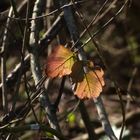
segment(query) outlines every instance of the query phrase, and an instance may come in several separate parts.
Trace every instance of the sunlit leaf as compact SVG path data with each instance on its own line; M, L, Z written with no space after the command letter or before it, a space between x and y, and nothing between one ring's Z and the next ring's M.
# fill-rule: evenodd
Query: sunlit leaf
M94 71L89 71L88 73L84 73L84 77L82 81L77 83L77 86L75 91L75 95L77 95L80 99L89 98L87 99L97 98L100 94L102 91L102 89L105 83L104 84L103 74L104 74L103 70L96 70Z
M69 75L71 72L72 67L75 61L75 57L73 52L67 48L63 47L65 46L59 45L61 46L56 47L50 55L47 60L46 70L45 71L47 76L52 77L50 78L58 77L56 76L61 77L65 75Z

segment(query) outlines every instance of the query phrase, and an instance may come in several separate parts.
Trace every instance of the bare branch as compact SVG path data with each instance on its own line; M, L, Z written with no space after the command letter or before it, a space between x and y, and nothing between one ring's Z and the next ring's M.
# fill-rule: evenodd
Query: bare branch
M79 37L78 29L77 28L73 14L71 7L66 7L63 9L64 13L64 17L66 24L67 27L71 36L73 42L76 42ZM82 102L79 105L80 111L85 125L88 133L89 137L90 140L96 139L96 136L92 126L91 125L90 121L89 116L85 108L84 102L80 101ZM58 3L58 2L55 3L60 5L60 6L66 4L67 4L67 0L62 0ZM82 55L79 57L83 56L82 57L84 56L85 58L83 50L80 47L81 44L79 44L78 43L77 48L79 47L80 48L79 51Z
M17 133L25 131L41 131L39 130L44 131L45 131L50 133L54 135L61 140L67 140L67 138L66 138L60 133L56 131L56 130L46 126L46 125L32 124L28 125L14 127L8 127L1 129L1 132L6 132L7 133L8 132L13 133Z
M31 25L30 43L31 50L30 51L30 61L31 69L33 76L34 82L35 80L35 85L37 85L42 76L42 73L40 68L39 55L39 49L38 45L39 35L39 25L38 20L32 20ZM40 100L42 105L45 109L45 112L48 119L51 127L59 131L60 134L61 132L57 119L56 112L55 110L54 112L54 107L52 106L48 96L47 94L47 90L44 90L44 92L41 97ZM32 18L36 18L37 16L41 14L42 7L45 1L46 0L36 0L33 11ZM59 138L55 137L53 138L57 139Z
M5 90L7 90L6 79L6 54L7 48L8 36L9 32L7 28L9 28L10 24L10 21L12 21L8 18L7 20L6 27L4 32L3 41L1 48L1 56L2 54L1 59L1 74L2 88L2 103L4 110L5 113L7 113L8 109L7 95L7 91ZM11 17L13 12L13 8L11 6L9 13L9 18L10 16Z
M39 54L41 54L46 48L54 38L59 31L61 29L63 20L63 16L61 15L62 16L58 16L58 17L52 25L51 28L49 28L47 32L44 34L42 38L39 42L40 46L39 44ZM17 64L13 71L7 76L6 81L7 87L9 88L14 86L18 76L17 76L21 68L21 64L19 64L21 63ZM24 65L21 71L22 71L22 74L29 70L30 64L30 55L27 55L24 59ZM2 82L0 85L0 91L2 87Z

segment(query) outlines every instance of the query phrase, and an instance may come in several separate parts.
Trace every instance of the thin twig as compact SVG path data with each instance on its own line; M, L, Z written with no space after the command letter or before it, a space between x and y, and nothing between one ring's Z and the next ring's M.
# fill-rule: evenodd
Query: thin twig
M63 19L63 15L61 13L61 16L57 16L59 17L55 20L50 29L48 29L48 30L43 36L40 40L39 43L40 47L39 48L39 54L41 54L46 48L55 37L56 35L60 30L62 26ZM7 87L12 87L14 86L18 76L17 76L21 68L21 63L17 64L13 71L7 76L6 81ZM30 55L28 54L24 59L24 65L22 70L22 74L29 70L30 64L29 65L30 61L29 62ZM0 85L0 91L2 87L2 82Z
M16 104L18 96L18 94L20 86L22 75L22 70L25 63L24 64L25 51L26 45L29 44L29 39L28 41L29 35L28 30L29 26L29 22L28 18L29 20L29 15L30 11L28 10L30 10L29 6L30 8L30 4L28 1L27 5L26 20L26 25L24 31L24 35L22 31L21 23L19 21L18 23L21 34L22 34L23 34L23 38L22 50L20 52L21 56L21 60L20 64L21 68L19 71L18 75L17 76L16 84L15 95L13 99L13 102L11 110L14 111ZM13 7L15 16L18 16L18 14L15 4L13 0L11 0L11 3ZM26 74L25 72L24 74Z
M117 139L112 129L109 121L107 115L105 108L103 104L102 98L100 97L96 99L94 99L94 100L98 113L99 116L102 123L103 128L104 128L106 133L110 139L115 140L115 139L117 140ZM87 27L87 26L83 18L82 19L83 15L75 6L75 8L79 15L81 22L85 29L87 29L87 31L91 38L91 34L88 28ZM97 49L99 50L97 45L95 41L94 40L93 38L92 41L95 46L96 44Z
M63 8L69 7L73 5L74 4L70 2L69 4L66 4L62 6L58 9L54 10L51 12L44 15L38 16L34 18L29 18L30 21L35 20L39 20L45 17L50 16L56 13L61 10L63 10ZM27 19L25 18L19 18L11 17L7 17L12 19L15 20L25 21ZM86 0L84 1L80 1L74 3L76 4L80 4L88 1L86 1Z
M39 123L39 121L36 114L33 106L32 103L29 93L29 91L27 85L26 75L24 73L25 84L25 88L28 99L29 105L32 111L34 117L37 123Z
M15 18L19 17L19 14L17 10L16 4L14 0L10 0L11 5L13 8L13 12L15 16ZM23 31L22 26L20 21L16 21L16 23L17 23L20 30L21 35L23 35Z
M85 34L87 30L88 29L94 25L99 21L99 17L97 21L97 17L98 17L100 13L106 5L109 0L106 0L102 6L101 6L96 14L92 20L87 27L87 29L84 29L84 30L80 35L80 36L77 41L76 41L72 47L73 48L80 40L84 35ZM109 5L108 10L109 8L108 12L109 11L111 7ZM102 17L103 17L103 16L102 15ZM101 19L101 18L100 17L100 19Z
M131 95L128 93L130 93L133 82L133 81L138 69L137 68L136 66L133 70L132 75L129 81L127 89L127 97L126 110L128 111L129 110L130 102Z
M105 28L119 15L121 13L128 3L129 0L126 0L122 7L116 12L114 16L113 16L104 24L95 32L93 33L91 37L89 37L81 47L83 48L85 46L89 43L92 39L93 38Z
M63 77L62 80L61 85L59 91L58 96L54 104L55 108L58 108L58 106L60 102L63 91L65 85L66 77Z
M75 42L76 42L79 37L79 34L75 21L71 7L66 7L63 9L64 13L64 17L66 24L67 27L71 36L72 41ZM90 121L89 116L85 108L84 102L81 101L79 105L79 107L84 123L87 129L87 130L89 137L90 140L96 139L96 136L92 126L91 125ZM60 6L66 4L67 2L67 0L61 0L59 3ZM82 55L82 57L84 56L85 58L83 50L81 49L79 51L79 53L83 54L79 56L79 58L80 60ZM80 42L78 46L77 44L77 48L80 48L80 44Z
M7 20L6 27L4 33L3 40L0 52L2 56L1 57L1 73L2 89L2 105L5 113L9 112L8 111L8 106L7 95L7 91L6 76L6 56L7 48L8 36L9 34L8 29L10 25L11 20L8 18ZM11 17L13 12L13 8L11 6L9 13L9 17Z
M29 125L20 126L12 127L8 127L1 129L1 133L2 132L8 133L6 132L10 133L8 132L13 133L17 133L25 131L44 131L49 132L54 135L61 140L67 140L67 138L66 138L60 133L56 131L56 130L46 126L46 125L33 124L29 124Z
M121 92L119 86L118 88L117 84L112 76L111 77L113 81L115 86L116 92L118 94L120 101L122 112L123 117L122 128L121 130L119 139L121 140L122 138L124 128L125 124L125 111L122 98L121 96ZM99 45L94 41L93 36L92 37L90 33L90 38L95 46L100 57L102 61L106 67L109 72L111 73L109 69L109 68L104 60L99 47L98 48ZM123 5L115 15L115 16L110 19L107 23L113 20L124 8L127 4L128 2L128 0L126 0L124 4ZM105 25L107 25L106 23Z
M39 51L38 53L39 48L38 44L39 38L39 25L38 20L32 20L31 25L30 43L31 50L30 51L30 59L31 69L33 76L34 81L36 86L40 80L42 76L42 73L40 68L39 55ZM47 89L43 89L44 91L40 99L41 105L44 107L46 115L49 121L51 127L59 131L60 134L61 132L57 119L56 112L53 110L55 110L51 104L50 100L47 93ZM45 0L36 0L33 11L32 18L36 18L38 16L42 13L42 7L45 2ZM55 137L53 137L57 140L59 138Z

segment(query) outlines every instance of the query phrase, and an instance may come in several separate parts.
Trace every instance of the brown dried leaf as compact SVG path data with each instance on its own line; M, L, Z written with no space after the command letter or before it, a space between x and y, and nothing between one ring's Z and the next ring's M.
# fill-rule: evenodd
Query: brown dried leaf
M59 45L61 46L56 47L50 55L47 60L47 63L45 71L47 76L51 77L52 78L57 77L61 77L65 75L69 75L72 71L71 70L73 65L75 61L75 57L73 52L67 48L63 47L65 46Z
M84 79L80 82L77 83L76 92L75 90L75 95L77 95L80 99L89 98L87 99L97 98L100 94L102 91L104 85L105 85L103 77L104 72L102 71L104 70L96 70L94 71L89 71L88 73L84 73Z

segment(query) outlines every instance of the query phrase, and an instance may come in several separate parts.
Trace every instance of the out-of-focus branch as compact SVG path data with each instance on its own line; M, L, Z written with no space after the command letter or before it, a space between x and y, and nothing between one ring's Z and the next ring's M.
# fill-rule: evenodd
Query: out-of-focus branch
M63 15L59 16L58 17L52 25L48 30L43 36L41 40L39 42L39 54L41 54L50 43L54 38L61 28L62 26L63 19ZM19 64L21 63L17 64L13 71L7 76L6 81L7 87L9 88L14 86L16 81L17 81L17 76L21 68L21 64ZM29 62L30 56L31 55L27 55L24 59L24 65L22 69L22 74L29 70L30 64L30 60ZM2 88L2 82L0 85L0 91Z
M111 140L117 140L117 138L114 133L112 129L109 121L107 115L105 108L103 104L103 102L101 96L96 99L94 99L95 104L98 112L99 118L100 116L100 120L105 131L108 136ZM81 22L84 28L87 29L88 34L91 36L92 36L85 22L82 17L84 15L75 7L76 10L79 15ZM94 39L92 39L92 43L97 47L95 48L99 51L97 52L100 53L97 45ZM100 57L100 54L99 55Z
M17 10L16 4L14 0L10 0L11 5L13 9L13 12L15 17L19 17L19 14ZM22 36L23 34L23 29L20 21L16 21L17 24L20 30L21 34Z
M75 43L74 45L76 45L85 34L87 31L87 29L89 29L95 25L97 22L98 24L98 20L99 21L112 9L115 4L116 4L117 0L114 0L106 10L101 14L100 14L104 8L107 4L107 2L110 0L106 0L104 3L93 18L91 22L88 24L87 28L83 29L85 30L81 32L83 33L81 33L79 38Z
M101 97L96 98L98 99L94 99L95 104L98 112L99 118L105 131L105 132L111 140L117 140L117 138L114 133L112 129L107 115L103 102Z
M117 139L114 134L111 128L111 126L107 117L106 112L104 106L102 102L102 100L99 96L99 98L94 101L96 101L97 109L99 116L101 119L102 124L105 129L105 130L108 135L112 140L116 140ZM77 26L76 28L75 22L72 16L72 10L71 12L69 7L69 10L65 8L64 11L64 17L66 21L67 25L68 28L72 38L75 43L79 38L79 35L77 31ZM76 47L78 50L79 48L79 59L81 60L85 60L87 59L85 54L82 48L81 49L81 44L77 44ZM86 68L84 69L85 71L86 73ZM89 139L91 139L90 136Z
M93 35L92 33L92 36L88 38L82 46L81 45L82 48L88 44L95 36L96 35L104 29L117 17L122 11L126 6L128 4L129 0L126 0L120 9L116 12L114 16L113 16L104 24L96 31L95 31Z
M3 108L5 113L7 113L8 109L7 94L7 90L6 77L6 54L7 50L8 36L9 32L7 28L9 28L10 24L10 20L11 21L8 17L7 21L6 26L4 33L2 45L0 49L1 49L0 52L1 50L0 54L1 52L1 73L2 89L2 102ZM8 16L9 15L10 18L12 15L13 9L11 6Z
M135 122L139 121L140 115L140 109L135 109L137 110L133 110L127 113L126 114L126 125L130 125L134 123L135 120ZM123 119L121 116L120 118L116 118L113 124L114 125L118 127L120 127L122 123ZM84 140L87 140L88 139L88 135L87 134L83 134L81 135L76 137L71 140L82 140L80 139ZM97 128L96 127L95 131L98 136L100 136L104 134L105 134L105 132L103 128L101 127Z
M59 12L59 10L64 8L67 7L71 6L74 4L70 2L70 3L67 4L60 7L58 8L60 9L56 9L51 12L48 13L44 15L38 16L35 18L29 18L30 21L34 20L38 20L44 18L48 16L50 16L58 12ZM10 18L14 20L16 20L25 21L26 19L25 18L21 18L9 17ZM77 4L81 4L85 2L86 2L86 0L84 1L79 1L74 3L76 4L79 5ZM23 4L24 4L24 3L23 2ZM19 9L19 8L18 7L18 9Z
M38 43L39 39L39 22L38 20L32 20L31 25L30 43L30 48L31 46L30 53L30 61L31 69L33 76L34 81L36 86L42 77L42 72L40 67L39 54L39 47ZM48 119L51 127L55 129L61 133L61 132L57 118L56 113L50 101L47 93L47 89L45 89L40 99L41 104L44 108L45 110L46 116ZM33 10L32 18L34 18L34 19L38 16L41 15L43 7L44 7L45 1L46 0L36 0ZM59 138L55 137L53 137L57 140Z
M51 133L53 135L54 135L61 140L67 140L63 135L54 129L51 128L46 126L47 125L32 124L28 125L21 126L11 127L6 127L2 129L1 128L1 132L3 132L8 133L6 132L11 133L17 133L25 131L45 131Z
M76 42L79 37L78 29L77 28L73 14L71 7L66 7L64 8L63 9L64 13L64 17L66 24L67 27L69 31L71 38L73 42ZM96 135L95 134L92 126L90 122L89 116L85 108L84 102L81 101L81 103L79 105L81 115L87 130L87 132L89 136L89 140L91 140L96 139ZM55 3L58 7L59 4L60 8L62 4L63 5L67 4L67 0L60 0L62 1L57 2L59 1L55 1ZM83 50L81 49L78 50L82 53L82 57L84 55L83 52ZM77 47L79 46L79 48L81 44L78 44Z
M100 115L104 114L104 118L103 120L106 120L103 122L102 120L102 124L106 132L110 138L111 139L117 139L116 136L115 137L113 130L112 132L111 126L108 119L106 114L105 109L100 110L103 107L104 107L102 103L103 102L100 102L97 107L98 108L96 109L101 111L102 114ZM112 74L111 77L111 78L115 86L116 92L118 95L120 100L120 104L121 106L123 119L122 126L119 139L122 139L123 131L124 131L125 121L125 111L122 99L122 97L120 89L117 84L113 77L112 78ZM96 42L92 36L88 28L87 27L86 23L83 21L82 20L81 14L79 11L79 15L83 25L87 30L87 31L91 38L91 40L93 44L93 46L94 44L97 50L97 52L100 58L109 72L111 74L111 72L108 66L104 60L103 56L100 49L98 42L97 44ZM128 1L129 0L126 0L119 10L115 15L115 16L110 19L109 21L110 21L118 15L124 8L127 5ZM97 98L95 101L97 104L98 100L101 101L101 97ZM99 116L102 117L103 117L103 116ZM101 119L103 118L99 118ZM98 112L99 114L99 111Z
M30 49L29 47L30 53L30 61L31 69L33 76L33 78L35 82L35 84L37 84L39 80L40 80L42 76L41 71L39 59L39 54L38 52L39 48L38 44L39 36L39 21L35 20L32 20L31 22L31 26L30 41ZM34 18L41 14L42 12L43 5L45 1L43 0L36 0L33 11L32 18Z
M20 65L21 63L21 69L23 68L24 62L24 54L25 56L24 52L25 52L26 41L29 35L29 33L27 36L27 30L29 27L29 20L28 22L29 14L29 6L31 6L27 4L27 9L26 20L27 18L26 23L26 25L24 35L23 33L23 29L21 25L21 22L19 21L16 22L19 28L19 30L21 34L23 37L23 45L21 50L23 50L19 53L21 53L21 60ZM12 110L14 111L18 97L19 90L22 76L22 71L20 70L17 76L16 86L15 91L15 96L13 97L13 101L11 110ZM11 5L13 9L13 13L15 17L19 17L19 14L17 10L16 4L14 0L10 0Z

